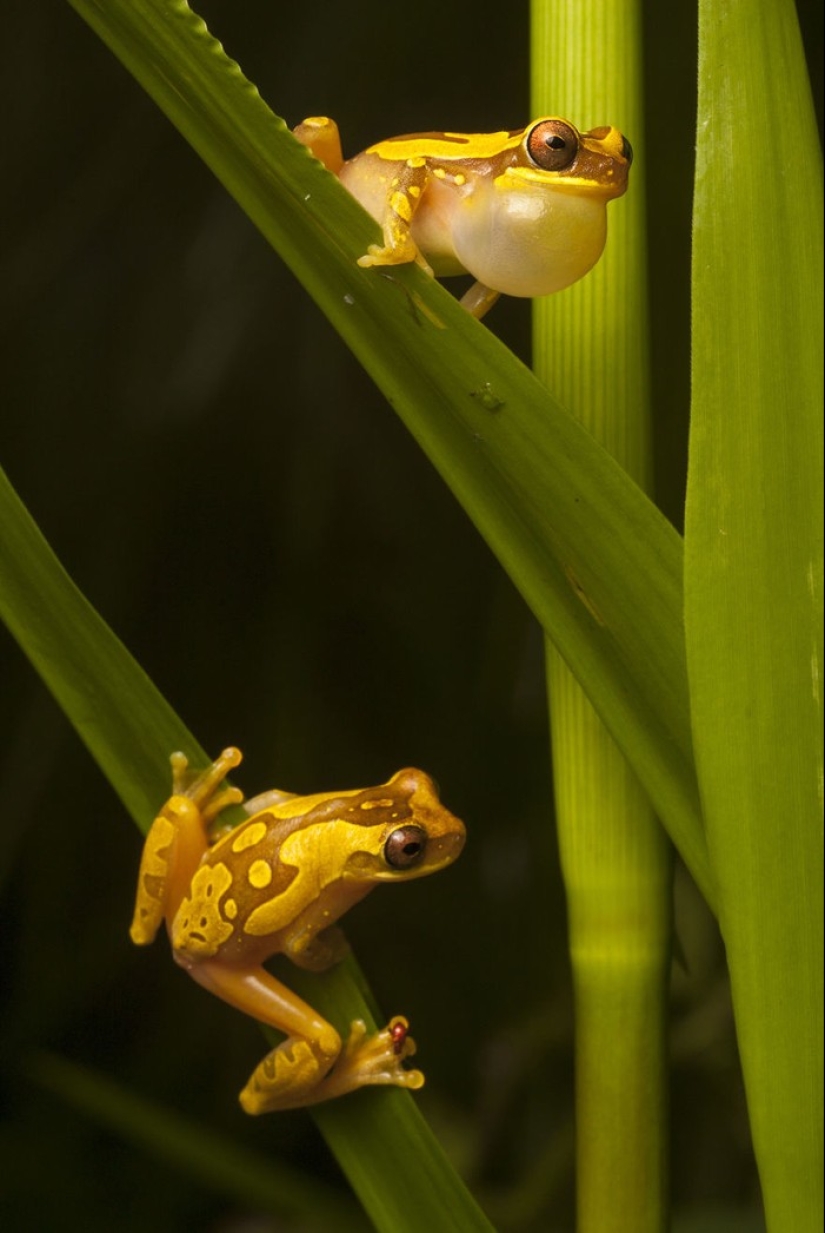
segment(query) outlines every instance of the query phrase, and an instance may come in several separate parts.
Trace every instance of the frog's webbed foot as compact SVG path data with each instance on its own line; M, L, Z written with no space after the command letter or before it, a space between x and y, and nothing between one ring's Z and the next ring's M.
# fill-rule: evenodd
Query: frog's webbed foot
M188 797L198 808L206 826L226 807L243 802L243 794L239 789L233 788L217 791L220 784L230 771L240 765L242 758L241 751L234 747L228 747L202 772L191 773L186 755L178 751L169 756L172 768L173 796Z
M240 1101L245 1111L254 1115L283 1109L306 1106L337 1097L366 1085L394 1085L416 1090L424 1084L424 1076L419 1070L404 1070L403 1061L415 1053L415 1043L407 1034L408 1022L398 1015L382 1031L369 1035L363 1020L353 1021L348 1038L333 1064L309 1040L292 1038L276 1048L257 1067L240 1096Z
M424 1085L425 1079L421 1070L405 1070L402 1063L416 1053L416 1043L408 1033L410 1023L402 1016L394 1016L385 1028L368 1036L364 1020L354 1020L350 1026L350 1035L327 1081L324 1099L367 1085L392 1085L417 1090Z

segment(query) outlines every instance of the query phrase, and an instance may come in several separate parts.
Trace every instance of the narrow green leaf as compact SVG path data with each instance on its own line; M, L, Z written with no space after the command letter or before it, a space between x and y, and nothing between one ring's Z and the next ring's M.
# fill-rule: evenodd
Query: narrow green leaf
M369 1228L351 1199L344 1194L336 1195L332 1188L264 1155L239 1148L233 1141L131 1092L106 1077L51 1053L37 1053L23 1066L27 1076L135 1144L191 1175L206 1187L280 1218L301 1217L301 1229L334 1230L344 1233L352 1233Z
M734 1005L754 1139L770 1229L803 1233L822 1228L823 853L821 812L822 544L822 191L818 138L793 0L744 0L732 6L702 0L693 270L693 405L686 541L686 617L693 728L719 913L730 965Z
M209 760L136 662L71 582L0 470L0 614L139 823L145 830L169 789L169 752L181 747L202 764ZM398 1090L365 1092L313 1111L360 1199L379 1228L401 1233L422 1228L452 1229L454 1216L466 1230L489 1231L488 1223L448 1161L409 1094ZM354 1017L375 1025L365 983L352 957L312 984L311 1004L344 1032ZM411 1181L401 1184L398 1177L404 1170L423 1187L413 1203ZM310 974L297 973L296 987L306 988Z
M470 514L581 683L656 804L703 892L712 901L692 758L682 627L682 563L680 538L640 490L491 333L464 313L450 296L414 267L380 272L359 270L354 261L375 235L375 227L345 191L293 139L182 0L71 0L176 124L301 279L370 372Z
M145 832L170 786L169 755L173 750L182 749L195 765L207 765L209 758L129 653L69 578L11 486L4 472L0 472L0 615L41 676L136 822Z

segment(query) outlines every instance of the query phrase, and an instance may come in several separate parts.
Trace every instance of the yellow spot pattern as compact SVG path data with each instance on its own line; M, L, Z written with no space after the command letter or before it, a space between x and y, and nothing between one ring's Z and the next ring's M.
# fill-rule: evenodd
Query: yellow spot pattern
M258 860L251 865L248 871L248 880L251 886L256 889L262 889L268 886L272 879L272 870L270 864L264 860Z
M222 944L232 936L235 927L221 916L220 900L232 884L232 875L224 863L212 867L207 865L198 869L192 879L189 897L183 900L173 923L172 942L175 950L204 957L215 955Z
M232 852L239 853L255 846L264 838L267 832L267 825L263 822L255 822L244 828L234 841L232 845Z
M396 192L392 194L390 202L392 210L401 218L408 223L412 217L412 213L409 200L405 193L401 192Z
M382 826L366 827L336 819L305 827L290 834L281 844L280 859L282 864L295 868L298 872L288 887L279 894L268 899L253 910L245 921L244 929L247 934L258 937L273 933L293 923L299 913L311 904L317 905L319 891L340 877L349 856L355 852L374 854L380 851L384 834Z

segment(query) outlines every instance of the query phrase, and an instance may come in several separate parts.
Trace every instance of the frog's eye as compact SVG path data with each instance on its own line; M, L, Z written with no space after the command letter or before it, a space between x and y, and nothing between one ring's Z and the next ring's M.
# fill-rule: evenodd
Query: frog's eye
M384 846L384 857L387 863L391 868L401 870L407 869L418 863L423 856L426 848L427 836L423 829L414 825L408 825L397 829L390 834Z
M526 148L529 156L539 168L549 171L558 171L566 169L574 160L578 151L578 135L575 129L563 121L551 119L539 122L529 133L526 140Z

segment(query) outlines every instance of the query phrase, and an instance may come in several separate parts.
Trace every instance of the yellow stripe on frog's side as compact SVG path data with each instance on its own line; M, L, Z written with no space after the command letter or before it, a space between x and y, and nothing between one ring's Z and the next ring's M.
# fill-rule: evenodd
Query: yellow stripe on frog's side
M498 190L511 191L514 179L533 184L541 190L546 189L547 173L527 166L509 167L493 181ZM578 177L560 173L560 183L563 183L564 191L569 192L577 187L583 194L598 197L604 197L613 193L609 183L615 178L612 168L605 171L605 183L600 183L586 177Z
M372 828L335 819L312 825L293 832L282 843L279 855L280 863L298 869L297 875L284 891L251 912L244 926L244 932L253 936L264 936L278 931L290 925L307 905L316 901L321 890L341 877L349 854L357 850L371 851L376 841Z
M481 134L439 133L422 133L386 139L369 147L365 152L389 161L421 159L457 160L476 159L488 159L520 145L524 135L524 129L512 132L508 131Z

